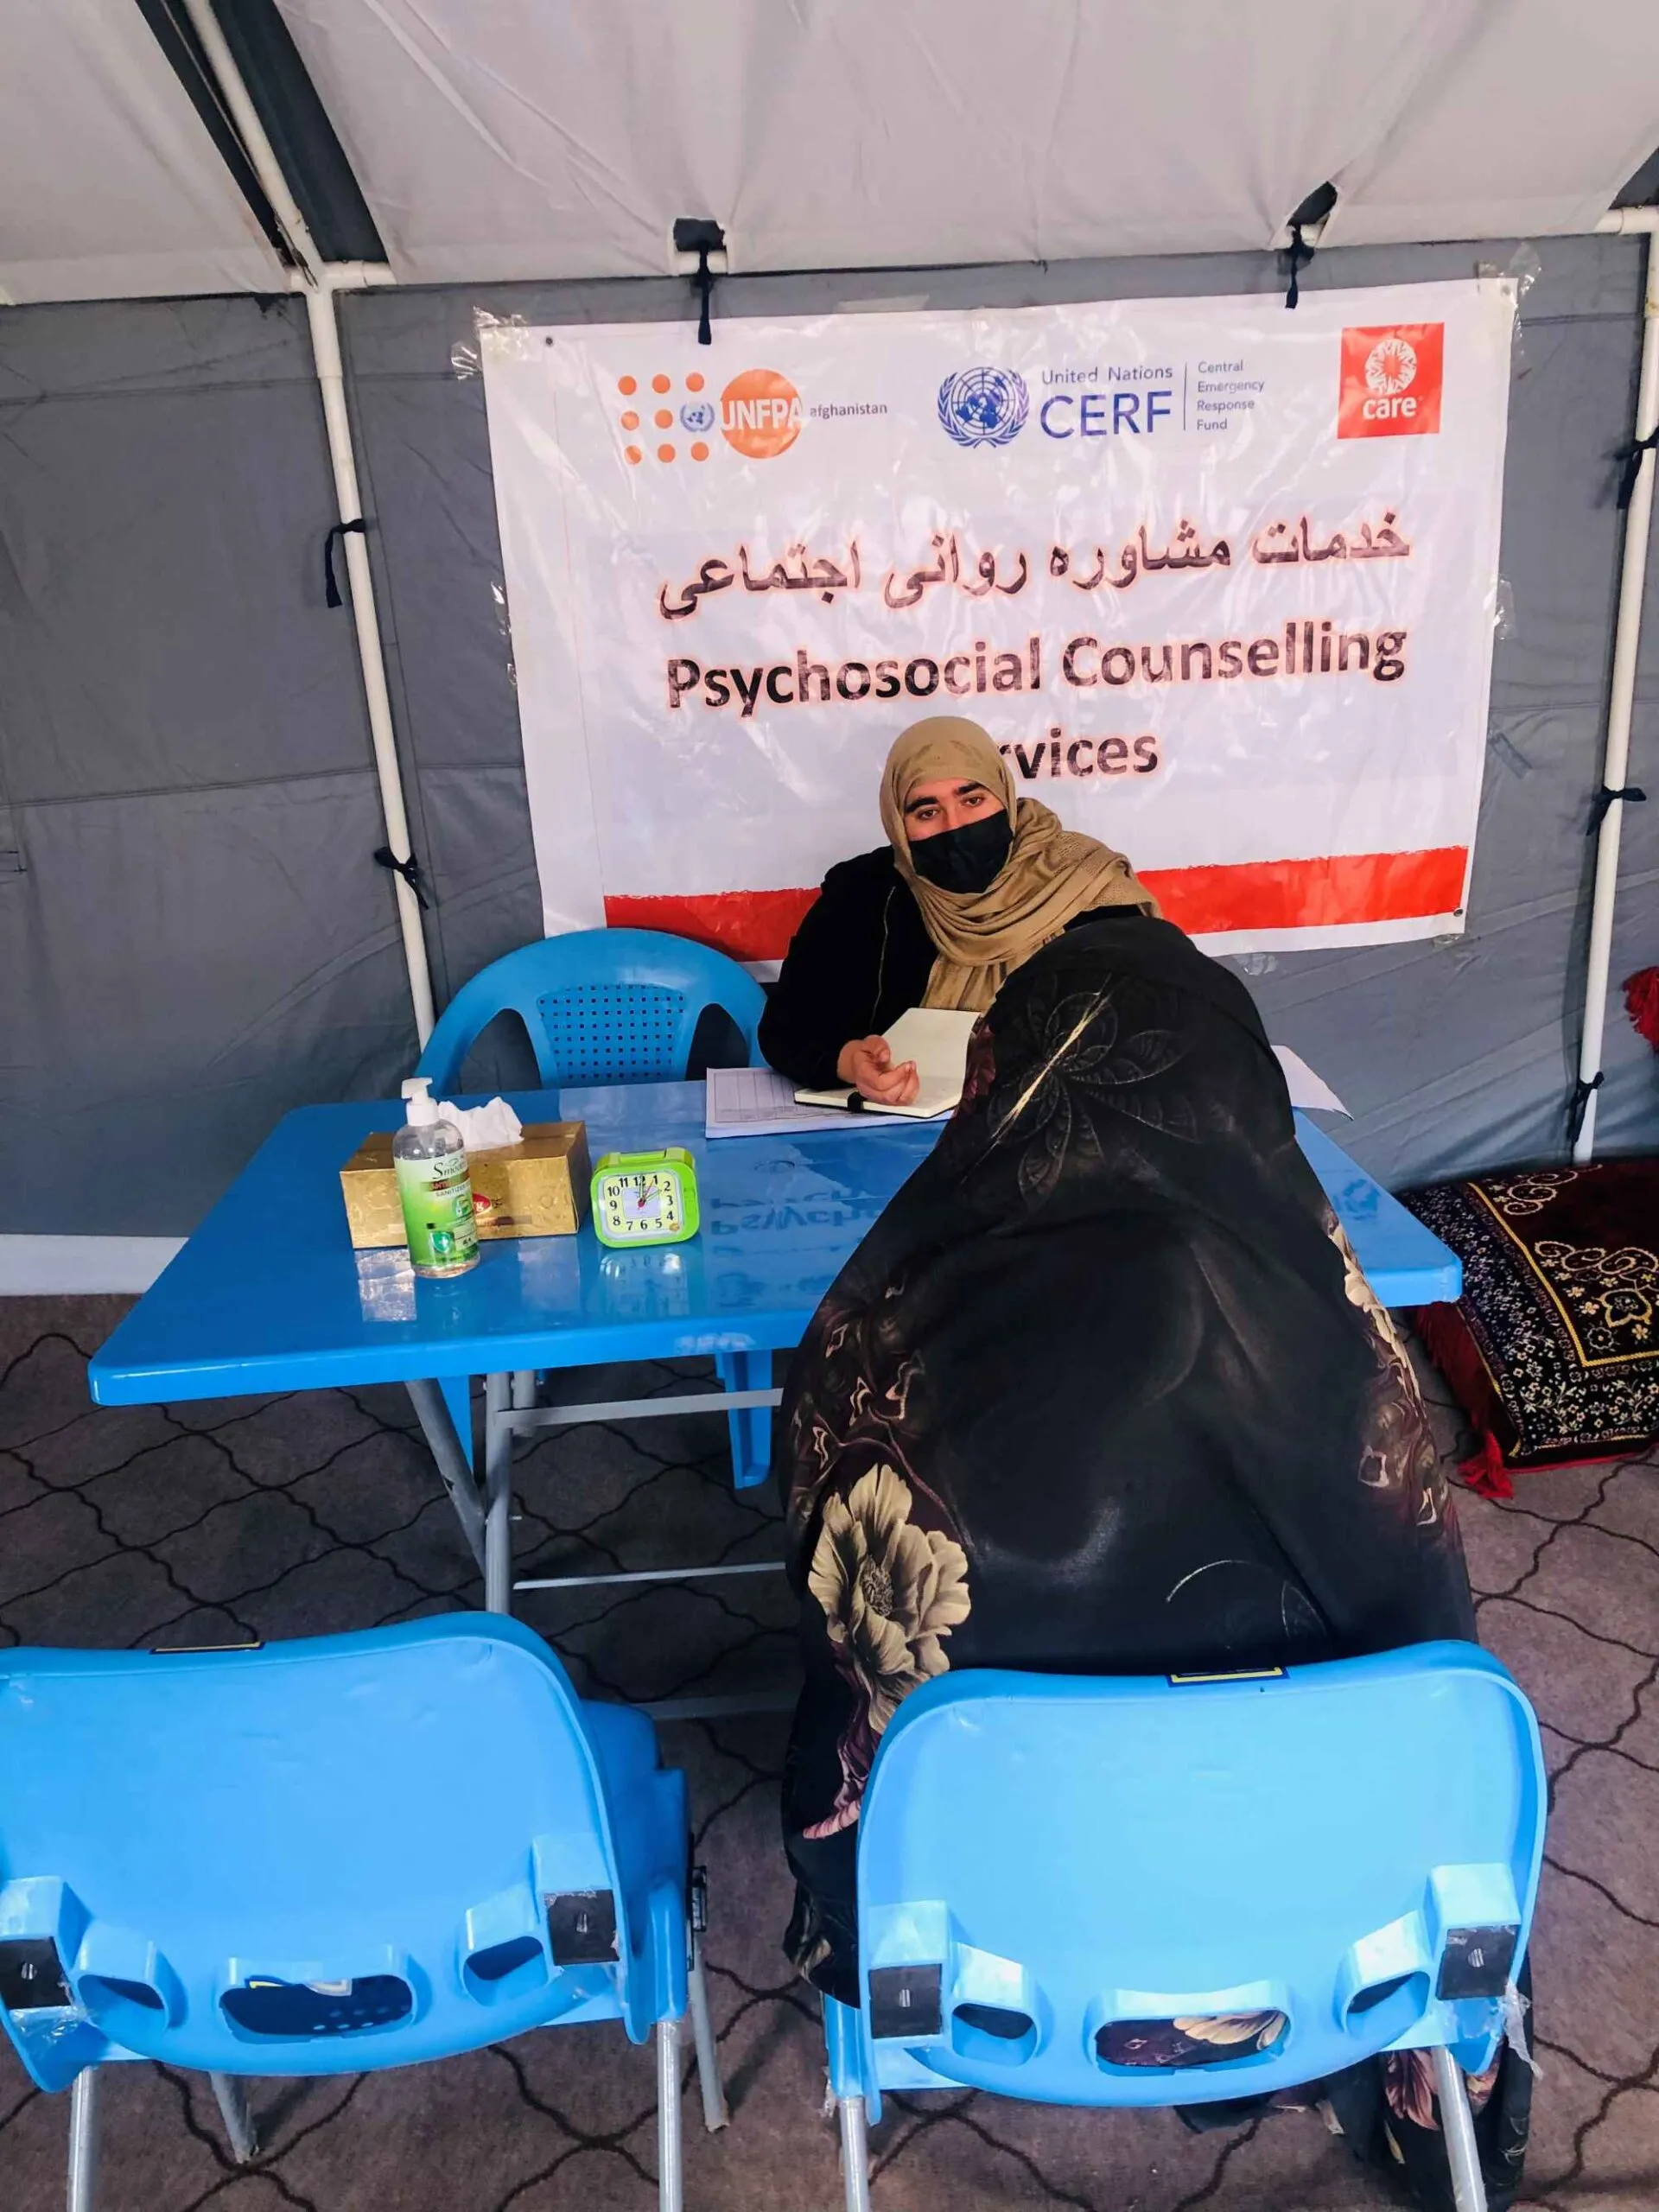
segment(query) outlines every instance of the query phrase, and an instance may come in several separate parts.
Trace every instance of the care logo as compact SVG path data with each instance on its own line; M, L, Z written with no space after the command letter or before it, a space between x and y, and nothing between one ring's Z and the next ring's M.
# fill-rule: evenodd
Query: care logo
M1338 436L1343 438L1437 434L1440 427L1445 325L1436 323L1383 327L1348 327L1342 331Z
M802 404L798 391L787 378L774 370L750 369L737 374L725 388L721 398L720 425L728 443L746 458L755 460L775 458L788 449L798 438L803 421Z
M1029 392L1022 378L1015 372L992 366L975 366L947 377L938 388L938 411L941 425L954 442L965 448L1006 446L1016 436L1027 420Z

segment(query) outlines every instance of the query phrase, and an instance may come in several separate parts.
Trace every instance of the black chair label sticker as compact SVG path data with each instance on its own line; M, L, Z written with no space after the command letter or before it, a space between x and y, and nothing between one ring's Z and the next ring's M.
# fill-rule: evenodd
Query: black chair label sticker
M871 2034L875 2038L912 2040L938 2036L942 2030L942 1967L937 1964L872 1968L869 1975Z
M544 1898L551 1955L556 1966L563 1967L615 1962L619 1956L617 1920L614 1895L607 1890L550 1896Z
M15 2013L40 2009L70 2007L75 2001L66 1980L54 1942L49 1938L0 1940L0 2005Z
M1501 1998L1508 1985L1519 1937L1519 1929L1512 1924L1452 1929L1447 1932L1437 1985L1436 1996L1442 2001Z

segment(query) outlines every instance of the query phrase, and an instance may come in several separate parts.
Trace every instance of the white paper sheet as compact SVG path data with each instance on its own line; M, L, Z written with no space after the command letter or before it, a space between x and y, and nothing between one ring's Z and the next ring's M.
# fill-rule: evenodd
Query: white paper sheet
M741 1069L710 1069L706 1078L705 1133L709 1139L803 1134L830 1128L843 1129L869 1125L867 1117L837 1105L830 1109L798 1104L793 1084L766 1066Z
M1323 1110L1347 1116L1350 1111L1332 1090L1291 1048L1275 1045L1272 1048L1285 1074L1293 1107L1306 1110Z

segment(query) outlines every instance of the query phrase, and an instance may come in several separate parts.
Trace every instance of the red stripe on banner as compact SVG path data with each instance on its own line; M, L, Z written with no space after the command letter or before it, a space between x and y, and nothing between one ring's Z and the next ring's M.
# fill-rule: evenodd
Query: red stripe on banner
M781 959L797 927L818 895L816 888L677 896L609 895L603 901L607 925L660 930L715 947L741 961Z
M1317 859L1143 872L1142 880L1159 899L1170 919L1193 934L1262 929L1327 926L1395 920L1452 912L1461 904L1468 849L1451 848L1414 852L1333 856Z
M1415 852L1355 855L1142 872L1142 879L1172 920L1192 933L1351 925L1452 913L1461 901L1468 855L1464 847ZM817 893L812 888L678 896L624 895L605 899L607 925L661 930L711 945L744 961L779 959Z

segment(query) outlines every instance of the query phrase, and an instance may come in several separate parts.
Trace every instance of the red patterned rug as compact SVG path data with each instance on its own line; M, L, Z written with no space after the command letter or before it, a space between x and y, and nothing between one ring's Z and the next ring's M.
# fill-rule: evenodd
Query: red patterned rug
M1475 1485L1509 1494L1502 1471L1630 1455L1659 1434L1659 1160L1628 1160L1493 1174L1402 1193L1403 1203L1459 1255L1465 1290L1458 1304L1426 1306L1414 1317L1423 1342L1483 1440L1469 1471Z

